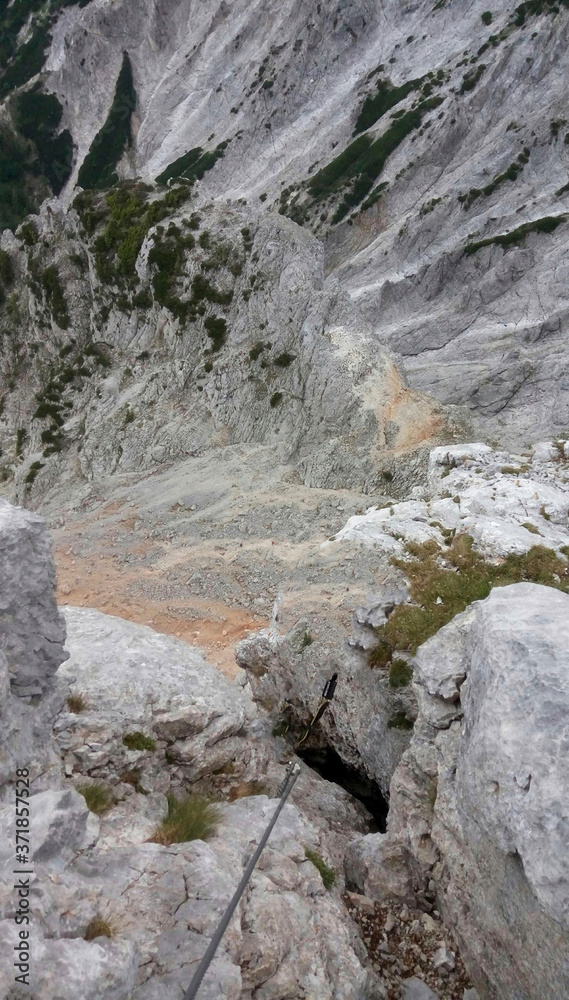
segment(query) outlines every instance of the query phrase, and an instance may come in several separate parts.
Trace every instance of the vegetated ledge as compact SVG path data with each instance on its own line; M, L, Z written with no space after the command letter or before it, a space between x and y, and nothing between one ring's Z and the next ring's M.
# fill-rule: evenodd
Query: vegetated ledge
M167 184L169 180L181 177L191 181L201 180L206 172L211 169L223 155L231 140L224 140L217 145L213 151L204 151L202 147L195 147L184 154L168 166L156 179L157 184Z
M479 241L467 243L464 248L464 255L470 256L487 246L496 244L505 248L516 245L520 245L528 235L534 232L541 233L551 233L568 218L566 213L556 216L549 216L526 223L508 233L498 235Z
M389 157L406 137L421 124L423 115L439 106L444 99L437 96L424 100L415 108L397 117L383 134L374 140L367 134L360 137L353 142L337 157L318 172L308 185L309 194L318 202L341 190L345 185L350 184L350 190L345 194L332 219L333 223L341 221L350 210L364 200L371 192L375 181L381 173Z
M390 668L399 651L414 654L419 646L473 602L487 597L493 587L528 581L551 587L569 593L569 549L562 548L563 559L555 551L542 546L534 546L522 555L510 554L499 566L487 560L473 548L473 538L467 534L456 534L450 529L443 529L447 548L443 549L434 541L423 543L407 542L405 558L391 557L391 563L403 572L409 581L411 603L397 606L386 623L375 630L379 645L370 651L368 661L371 667Z
M400 86L394 86L387 80L377 80L377 90L375 94L367 97L364 101L355 124L353 135L363 132L373 125L389 110L397 105L414 90L418 89L424 84L426 77L409 80Z
M491 182L481 189L475 188L471 188L465 195L459 195L458 200L462 204L464 209L468 209L475 200L483 196L487 197L493 194L501 184L507 181L513 182L523 170L524 166L529 160L530 150L526 146L523 151L518 155L517 159L510 164L507 169L493 178Z

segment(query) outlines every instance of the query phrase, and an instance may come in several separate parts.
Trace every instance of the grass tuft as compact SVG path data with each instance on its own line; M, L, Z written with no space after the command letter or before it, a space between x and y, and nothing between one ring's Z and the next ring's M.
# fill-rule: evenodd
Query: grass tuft
M77 788L77 790L85 799L87 805L90 810L98 815L102 814L109 810L114 804L114 797L111 790L108 786L101 783L94 783L92 784L86 784Z
M168 812L165 818L157 828L149 841L168 846L175 843L181 843L196 840L205 840L215 834L221 818L217 807L205 796L194 794L180 800L172 795L168 795Z
M116 929L112 923L100 916L96 916L90 921L85 930L83 937L85 941L92 941L99 937L103 937L112 938L116 936Z
M86 710L87 706L86 700L80 692L75 694L71 694L67 699L67 706L70 712L77 714Z

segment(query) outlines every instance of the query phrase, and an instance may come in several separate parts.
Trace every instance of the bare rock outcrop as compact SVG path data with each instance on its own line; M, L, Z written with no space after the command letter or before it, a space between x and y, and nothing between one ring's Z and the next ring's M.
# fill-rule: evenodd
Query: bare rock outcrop
M51 731L54 720L63 700L62 694L53 679L59 665L68 657L65 648L65 624L58 611L55 596L55 573L48 536L43 521L39 516L0 500L0 720L2 727L2 739L0 755L0 789L13 779L15 767L29 767L33 789L37 791L49 784L57 784L60 771L60 761L52 746Z
M569 991L565 959L569 938L568 899L569 828L567 818L566 718L569 705L569 595L539 585L522 583L493 590L487 599L471 606L420 648L416 658L414 686L420 707L412 742L394 776L387 838L404 846L417 869L437 883L439 905L447 922L454 928L473 982L484 1000L555 1000Z

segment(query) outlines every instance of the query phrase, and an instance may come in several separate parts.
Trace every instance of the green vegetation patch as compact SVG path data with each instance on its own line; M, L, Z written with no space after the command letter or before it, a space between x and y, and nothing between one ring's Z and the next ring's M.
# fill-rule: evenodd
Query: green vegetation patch
M37 83L32 89L19 94L13 101L13 110L14 122L20 135L34 144L39 169L56 195L60 193L71 174L73 157L73 144L71 133L67 130L57 133L63 114L63 107L55 95L40 92L41 83Z
M369 96L365 99L355 124L354 135L365 131L378 121L386 112L398 104L407 97L409 93L420 88L424 82L424 78L416 78L408 81L400 86L393 86L389 80L377 80L377 91L373 96Z
M511 163L506 170L495 176L491 182L481 189L473 188L466 194L460 195L458 199L466 210L478 198L484 196L489 196L495 192L500 185L507 181L515 181L528 161L530 152L527 146L519 155L516 160Z
M522 225L509 233L501 234L479 241L466 244L464 251L465 255L470 256L487 246L498 245L506 248L523 243L526 237L533 232L540 233L553 233L568 217L564 215L546 217Z
M154 752L156 749L156 744L155 740L139 731L126 734L123 738L123 743L129 750L138 751L149 751Z
M54 320L61 329L67 329L70 324L67 302L63 289L57 268L54 264L45 269L41 275L41 284L44 291L47 304L52 316Z
M91 0L41 0L5 0L0 6L0 98L16 87L23 85L43 68L47 48L50 41L50 30L60 8L76 5L84 8ZM26 26L30 18L29 39L23 44L18 42L19 34Z
M166 184L171 178L184 178L192 182L202 179L205 173L213 167L224 154L230 140L225 140L217 145L213 151L204 151L202 147L197 147L190 150L167 167L155 180L160 184Z
M106 226L94 242L96 272L102 283L109 285L122 281L133 288L137 281L135 265L143 243L149 230L187 201L191 192L185 187L171 189L163 198L149 202L148 195L152 189L140 182L121 182L103 197L98 192L88 191L79 194L73 203L88 234L92 235L103 222ZM179 242L178 250L191 249L195 241L190 233L183 240L177 227L170 227L166 241L158 235L156 242Z
M175 225L171 224L164 236L157 232L148 258L149 264L155 266L156 270L152 282L156 301L169 310L182 321L186 318L189 308L189 304L182 301L175 293L176 282L184 270L186 252L194 248L195 240L191 233L182 238L180 231Z
M486 64L480 64L477 68L464 76L460 90L460 94L463 94L474 89L486 69Z
M318 851L309 847L305 847L305 856L314 866L320 874L325 888L329 890L333 887L336 881L336 873L333 868L327 865L322 856Z
M296 359L296 356L289 353L285 351L280 354L274 358L274 364L279 367L286 368L290 366L292 362Z
M516 8L514 22L518 26L522 26L528 17L544 14L558 14L561 7L569 8L569 0L526 0Z
M439 106L442 102L442 97L434 97L423 101L414 109L406 112L393 121L384 134L374 140L369 135L361 136L352 143L337 157L313 177L308 185L309 192L316 201L322 201L347 186L350 186L331 221L337 222L344 218L351 208L364 200L369 194L389 157L406 137L415 129L419 127L425 113Z
M408 556L404 558L393 557L390 562L404 573L409 582L412 604L400 605L393 611L386 624L375 629L379 644L369 655L369 665L383 667L399 662L394 657L398 650L415 653L418 647L474 601L486 598L493 587L528 581L552 587L569 593L569 563L551 550L541 546L534 546L524 555L510 555L499 565L488 562L473 549L473 538L467 535L457 535L444 551L434 540L421 544L408 542L406 546Z
M110 809L115 803L114 797L110 787L102 783L84 784L76 789L84 798L89 809L96 814L101 815Z
M389 672L389 686L395 689L408 686L411 681L413 674L413 670L409 663L404 658L396 658L391 661Z
M227 322L223 317L209 317L204 321L204 326L208 334L212 341L212 350L215 352L219 351L225 342L227 331Z
M96 136L80 169L78 177L78 184L85 189L104 189L110 187L118 181L116 168L126 148L132 144L131 118L136 105L136 92L134 86L131 62L125 51L121 68L117 81L114 99L105 124Z
M166 817L157 828L150 840L164 845L168 845L196 840L205 840L213 836L217 829L221 818L219 810L209 799L201 795L195 794L181 800L172 795L168 796L168 811Z
M28 472L24 480L27 488L31 489L32 486L40 470L44 467L43 463L37 461L31 464Z

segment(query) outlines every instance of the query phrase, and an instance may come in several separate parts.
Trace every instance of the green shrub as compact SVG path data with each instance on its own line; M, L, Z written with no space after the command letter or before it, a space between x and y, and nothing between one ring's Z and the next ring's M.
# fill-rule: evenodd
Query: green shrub
M23 449L28 436L27 430L25 428L21 428L17 430L16 437L16 456L20 458L23 453Z
M233 298L233 291L223 292L216 289L203 275L199 274L194 277L192 284L192 298L195 303L206 301L221 305L229 305Z
M337 157L329 164L320 170L309 183L308 188L310 193L316 201L321 201L348 185L350 187L331 220L335 223L342 220L352 207L363 201L373 188L375 180L383 169L389 157L405 138L420 125L424 114L439 105L443 99L439 97L433 97L420 103L415 109L406 112L394 121L383 135L374 140L368 135L361 136L353 142Z
M39 472L44 466L41 462L37 461L32 463L26 476L24 481L27 486L31 487L33 484Z
M14 120L19 133L34 145L39 170L46 178L54 194L58 195L71 175L73 156L73 142L71 133L67 130L57 133L63 113L62 105L54 94L41 93L41 83L36 83L33 88L18 95L14 103Z
M0 281L3 285L8 287L13 284L15 276L15 271L13 261L11 255L6 251L0 249Z
M287 368L297 357L287 352L283 352L274 359L274 364L280 367Z
M326 863L319 852L309 847L305 847L305 856L314 866L320 874L325 888L330 890L336 882L336 872L330 867Z
M208 334L212 341L212 350L216 352L220 350L226 338L227 328L226 320L220 317L208 317L205 321L204 326Z
M45 293L47 303L53 318L57 324L62 329L68 329L70 322L66 299L57 269L55 265L51 265L44 270L41 276L41 284Z
M264 350L266 349L268 345L261 341L258 341L249 352L249 359L252 361L256 361Z
M165 818L157 828L150 840L164 845L168 845L196 840L206 840L215 834L221 818L218 808L205 796L194 794L181 800L172 795L168 795L168 812Z
M486 69L486 65L480 64L474 71L464 76L463 81L459 93L463 94L473 89L479 81L481 77Z
M276 408L282 401L283 396L282 392L278 392L273 393L270 399L270 408Z
M486 11L481 14L481 18L483 23L488 26L492 23L493 17L493 15L491 11Z
M31 246L37 244L39 237L38 232L33 222L30 220L21 225L19 232L20 237L26 246Z
M184 178L192 182L203 178L204 174L214 166L218 160L222 158L229 143L227 140L218 144L214 150L206 152L200 147L193 148L168 166L155 180L160 184L166 184L171 178Z
M141 731L137 731L127 734L123 738L123 744L130 750L137 751L141 751L145 750L154 752L156 749L156 743L154 739L145 735Z
M114 804L114 797L110 788L104 784L95 782L91 784L84 784L76 789L85 799L87 805L90 810L98 815L102 814L109 810Z

